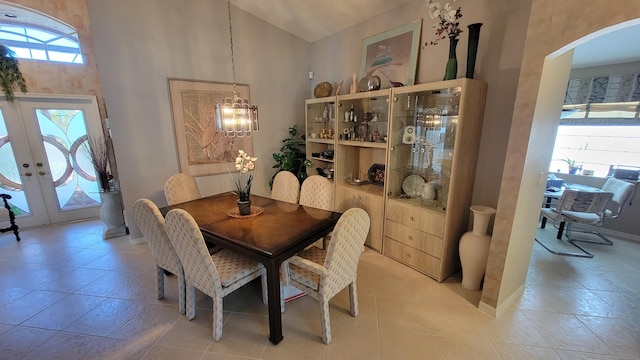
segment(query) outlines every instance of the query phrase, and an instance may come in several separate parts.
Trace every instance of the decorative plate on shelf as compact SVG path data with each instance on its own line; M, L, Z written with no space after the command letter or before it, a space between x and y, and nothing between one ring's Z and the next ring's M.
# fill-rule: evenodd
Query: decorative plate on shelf
M380 186L384 186L385 176L385 165L383 164L373 164L369 169L367 173L369 182L372 184Z
M317 84L315 88L314 89L314 96L317 98L327 97L331 95L333 90L332 84L328 82L322 82L318 84Z
M402 190L408 195L413 197L418 196L423 189L424 183L425 185L425 180L421 176L414 174L407 176L404 180L402 184Z

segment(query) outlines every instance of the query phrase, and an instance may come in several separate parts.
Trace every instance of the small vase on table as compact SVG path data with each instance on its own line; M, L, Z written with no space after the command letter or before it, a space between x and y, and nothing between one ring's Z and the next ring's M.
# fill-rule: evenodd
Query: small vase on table
M239 215L245 216L251 214L251 200L247 200L243 201L239 199L237 202L238 205Z

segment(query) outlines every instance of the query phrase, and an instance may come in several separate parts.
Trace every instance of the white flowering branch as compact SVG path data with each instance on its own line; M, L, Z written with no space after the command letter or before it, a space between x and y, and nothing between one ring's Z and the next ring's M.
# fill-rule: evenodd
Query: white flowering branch
M451 3L447 3L443 6L438 2L431 0L425 0L429 10L429 14L432 19L437 20L437 23L432 26L435 28L436 39L424 44L427 45L437 45L439 41L448 37L452 39L456 39L462 31L459 26L459 20L462 16L460 7L455 8L451 5L457 0L453 0Z

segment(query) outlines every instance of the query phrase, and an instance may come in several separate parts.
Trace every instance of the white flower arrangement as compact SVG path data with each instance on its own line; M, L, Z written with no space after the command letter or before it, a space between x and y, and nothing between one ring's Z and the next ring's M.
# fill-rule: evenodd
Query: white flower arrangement
M250 192L253 179L253 175L250 171L254 170L257 157L252 157L241 149L235 160L235 168L239 171L239 175L234 180L237 190L233 192L239 197L239 201L249 201Z

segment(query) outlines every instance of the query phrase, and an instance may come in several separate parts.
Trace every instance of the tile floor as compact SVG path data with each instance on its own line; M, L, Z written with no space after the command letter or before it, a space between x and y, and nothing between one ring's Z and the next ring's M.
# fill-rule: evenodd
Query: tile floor
M99 220L38 229L24 230L20 244L9 234L0 234L0 359L404 359L640 359L640 244L617 239L613 247L591 245L595 259L583 259L555 256L535 244L525 291L518 303L497 320L477 309L481 292L464 290L460 285L459 274L440 284L369 249L362 255L358 278L360 314L356 319L349 316L347 290L333 299L331 309L333 341L329 346L321 344L319 305L307 296L288 303L283 318L285 339L277 346L269 344L266 308L260 301L258 284L251 284L227 297L224 302L225 318L223 340L213 343L211 336L211 300L200 294L196 319L189 321L178 313L176 277L169 277L166 283L166 299L155 299L154 266L146 244L131 245L127 238L101 240L102 226ZM553 240L553 226L539 234Z

